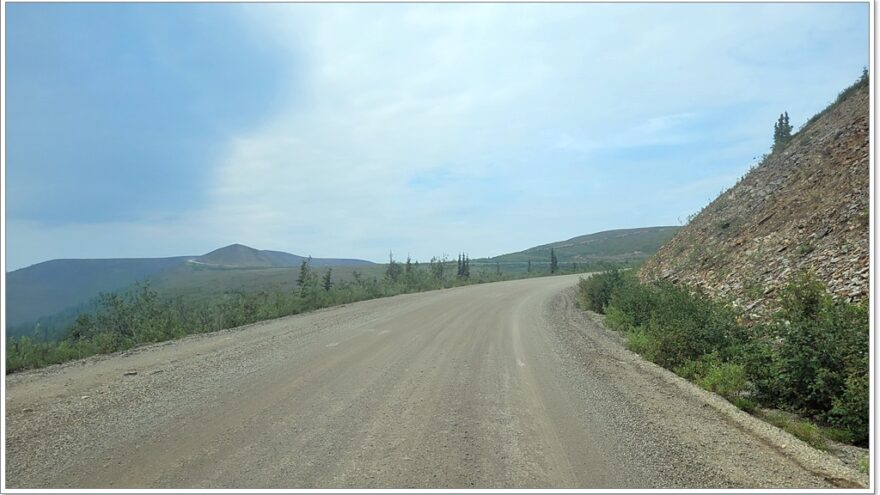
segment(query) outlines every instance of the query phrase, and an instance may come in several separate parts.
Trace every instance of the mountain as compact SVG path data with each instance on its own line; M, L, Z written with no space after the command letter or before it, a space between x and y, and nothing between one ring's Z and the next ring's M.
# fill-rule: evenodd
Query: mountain
M279 251L259 250L240 244L232 244L198 257L187 259L188 263L217 268L262 268L299 267L303 261L310 258ZM312 258L309 264L314 267L333 266L355 266L372 264L372 262L356 259Z
M233 244L228 246L212 251L204 255L187 260L188 263L203 265L216 268L263 268L287 266L292 266L298 262L291 260L293 262L288 264L262 251L246 246L239 244ZM289 255L294 258L299 258L298 256Z
M233 244L200 256L181 256L165 258L103 259L62 259L48 261L6 273L7 326L19 325L83 305L101 293L126 289L139 280L150 279L158 287L167 286L192 288L203 281L224 282L223 288L238 288L228 285L233 282L248 286L260 287L266 274L261 270L269 268L298 268L304 257L278 251L261 251L239 244ZM349 267L373 265L369 261L350 259L315 258L309 263L314 267L336 266ZM227 272L233 270L242 272L232 276L210 275L205 272Z
M612 230L575 237L567 240L538 246L514 253L505 254L479 261L507 263L526 263L530 261L537 263L549 262L551 247L560 263L639 262L653 254L679 230L679 226L662 226L641 228Z
M761 318L774 308L779 290L800 273L811 270L838 298L859 302L869 297L869 205L870 201L869 120L869 88L866 76L842 93L836 102L808 122L783 149L772 153L737 183L707 206L642 266L639 275L642 280L664 279L699 287L709 294L745 308L753 318Z

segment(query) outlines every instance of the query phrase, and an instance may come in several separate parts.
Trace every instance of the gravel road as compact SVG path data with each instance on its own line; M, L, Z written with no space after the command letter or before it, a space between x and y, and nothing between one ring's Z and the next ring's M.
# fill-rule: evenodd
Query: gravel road
M572 306L574 275L479 285L368 301L151 346L6 377L6 486L15 488L618 488L850 487L868 483L866 478L779 430L765 424L624 349L615 335Z

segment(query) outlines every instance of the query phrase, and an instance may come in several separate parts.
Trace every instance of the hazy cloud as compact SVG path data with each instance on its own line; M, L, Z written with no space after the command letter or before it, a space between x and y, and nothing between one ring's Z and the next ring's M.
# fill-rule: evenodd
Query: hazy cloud
M423 259L445 252L469 251L474 256L493 255L598 230L674 223L705 204L704 190L731 185L769 145L774 117L786 108L798 124L820 109L867 64L867 5L850 4L428 4L296 5L237 5L230 15L276 55L279 96L261 121L228 135L199 188L200 203L168 217L145 216L133 222L47 226L34 221L10 223L9 268L71 253L91 257L200 252L230 241L304 254L384 259L389 249ZM56 247L33 251L33 245L52 241Z

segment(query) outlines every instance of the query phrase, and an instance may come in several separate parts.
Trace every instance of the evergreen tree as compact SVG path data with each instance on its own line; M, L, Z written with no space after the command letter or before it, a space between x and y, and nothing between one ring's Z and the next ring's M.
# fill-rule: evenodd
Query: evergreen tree
M444 276L446 258L446 254L442 258L432 257L429 263L429 268L434 278L438 280L442 280Z
M412 265L410 255L408 254L405 265L405 273L408 277L411 273L412 269Z
M556 257L554 248L551 248L550 259L550 268L551 274L555 274L558 270L558 262L557 257Z
M464 253L462 274L464 278L469 278L469 258L467 254L465 254Z
M776 151L782 149L792 139L792 128L787 111L782 114L774 125L774 135L773 150Z
M297 287L299 291L301 296L305 296L309 282L312 277L311 270L309 266L310 261L311 257L307 258L302 261L299 273L297 280Z
M457 276L458 278L462 278L464 273L463 268L463 256L461 253L458 255L457 266Z
M332 281L331 280L331 276L332 268L328 267L323 278L323 282L322 285L324 290L328 292L330 291L333 285Z
M528 260L527 265L527 273L531 273L531 260Z
M389 251L389 263L386 269L386 277L392 282L396 282L398 281L403 270L399 263L395 262L393 258L393 252Z

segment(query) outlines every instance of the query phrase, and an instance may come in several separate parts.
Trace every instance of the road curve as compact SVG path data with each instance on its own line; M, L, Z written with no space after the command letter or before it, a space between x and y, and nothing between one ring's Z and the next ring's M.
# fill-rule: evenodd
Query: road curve
M105 356L6 377L6 485L11 488L474 488L827 487L835 481L729 419L688 384L677 383L620 346L615 337L571 306L571 290L578 277L562 276L471 286L363 302L137 349L121 355Z

